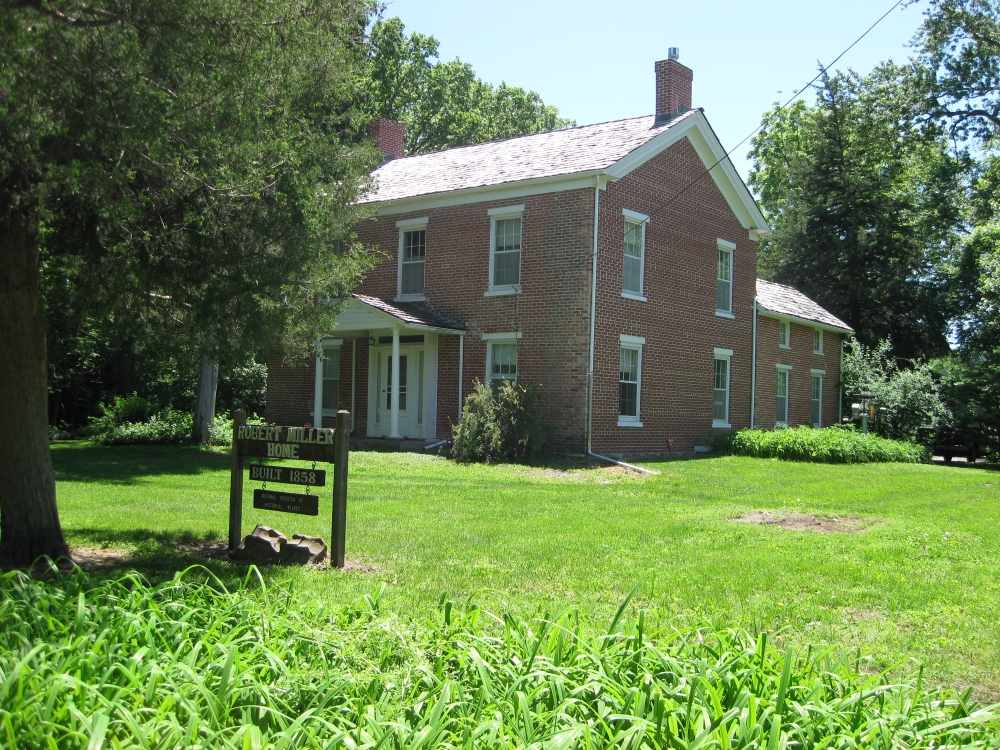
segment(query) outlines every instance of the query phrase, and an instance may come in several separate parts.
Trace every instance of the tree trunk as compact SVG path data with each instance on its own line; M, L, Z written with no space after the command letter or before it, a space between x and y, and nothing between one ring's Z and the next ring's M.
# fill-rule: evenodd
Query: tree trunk
M48 441L47 360L43 300L40 286L39 223L33 211L13 206L0 195L0 407L3 413L4 435L0 442L0 568L29 566L43 554L55 559L70 555L61 529L56 502L55 482Z
M201 369L196 397L193 427L193 434L195 441L201 444L208 444L210 440L210 430L214 422L219 363L213 354L209 354L204 359Z

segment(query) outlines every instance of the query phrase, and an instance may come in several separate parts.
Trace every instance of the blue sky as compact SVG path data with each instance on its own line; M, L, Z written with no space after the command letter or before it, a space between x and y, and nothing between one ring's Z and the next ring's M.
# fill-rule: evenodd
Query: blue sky
M666 58L668 46L680 47L680 61L694 70L694 106L702 106L726 149L732 148L759 124L761 115L783 91L783 100L815 76L818 60L827 64L891 7L893 0L840 0L833 2L782 0L757 3L733 0L683 3L648 0L626 0L613 3L593 0L389 0L386 16L399 16L409 29L432 35L439 39L441 59L459 58L471 64L481 78L494 84L502 82L537 91L547 103L557 106L563 115L585 124L654 113L653 61ZM894 11L836 65L866 72L881 60L904 61L911 53L907 45L921 22L927 4L924 0ZM734 165L746 177L749 142L732 154Z

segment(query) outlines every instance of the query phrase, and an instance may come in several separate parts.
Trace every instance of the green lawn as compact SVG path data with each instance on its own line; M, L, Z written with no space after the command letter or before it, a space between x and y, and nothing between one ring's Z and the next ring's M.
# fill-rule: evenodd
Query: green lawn
M295 597L349 605L388 582L381 608L404 619L433 617L443 593L459 606L471 599L488 610L530 615L577 608L585 621L606 627L618 605L647 570L655 571L631 607L646 607L679 624L765 629L790 642L845 644L872 655L881 669L916 658L932 681L953 686L974 685L981 700L1000 700L1000 472L979 468L889 464L831 466L731 457L651 463L662 474L644 479L599 469L563 471L547 468L460 466L446 459L424 455L352 453L348 509L347 558L375 567L375 572L270 569L266 576L291 588ZM227 529L229 455L182 448L99 448L80 442L53 445L61 517L71 544L133 549L132 564L153 579L187 563L160 543L181 538L224 538ZM826 516L858 516L872 522L862 533L821 534L730 522L731 517L752 509L792 510ZM254 511L246 483L245 533L258 521L291 532L329 537L329 487L316 518ZM210 565L224 576L244 575L241 568L218 561Z

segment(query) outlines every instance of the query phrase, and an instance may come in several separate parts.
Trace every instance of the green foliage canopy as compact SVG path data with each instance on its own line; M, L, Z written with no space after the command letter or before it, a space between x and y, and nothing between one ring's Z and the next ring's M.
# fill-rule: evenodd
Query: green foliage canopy
M416 154L547 131L575 124L559 117L557 108L545 104L537 93L502 83L496 88L478 78L470 65L459 60L445 62L438 60L438 42L434 37L414 32L408 35L400 18L377 19L369 35L367 108L372 117L383 117L406 124L406 154Z

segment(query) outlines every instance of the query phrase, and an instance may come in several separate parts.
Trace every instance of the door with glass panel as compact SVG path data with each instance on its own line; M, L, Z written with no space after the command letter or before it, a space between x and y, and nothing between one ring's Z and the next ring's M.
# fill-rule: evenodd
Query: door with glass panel
M399 368L399 434L407 438L424 438L423 420L423 387L424 347L401 346ZM391 434L392 388L392 354L391 347L380 346L374 348L372 359L373 376L376 384L376 398L373 435L386 436Z

